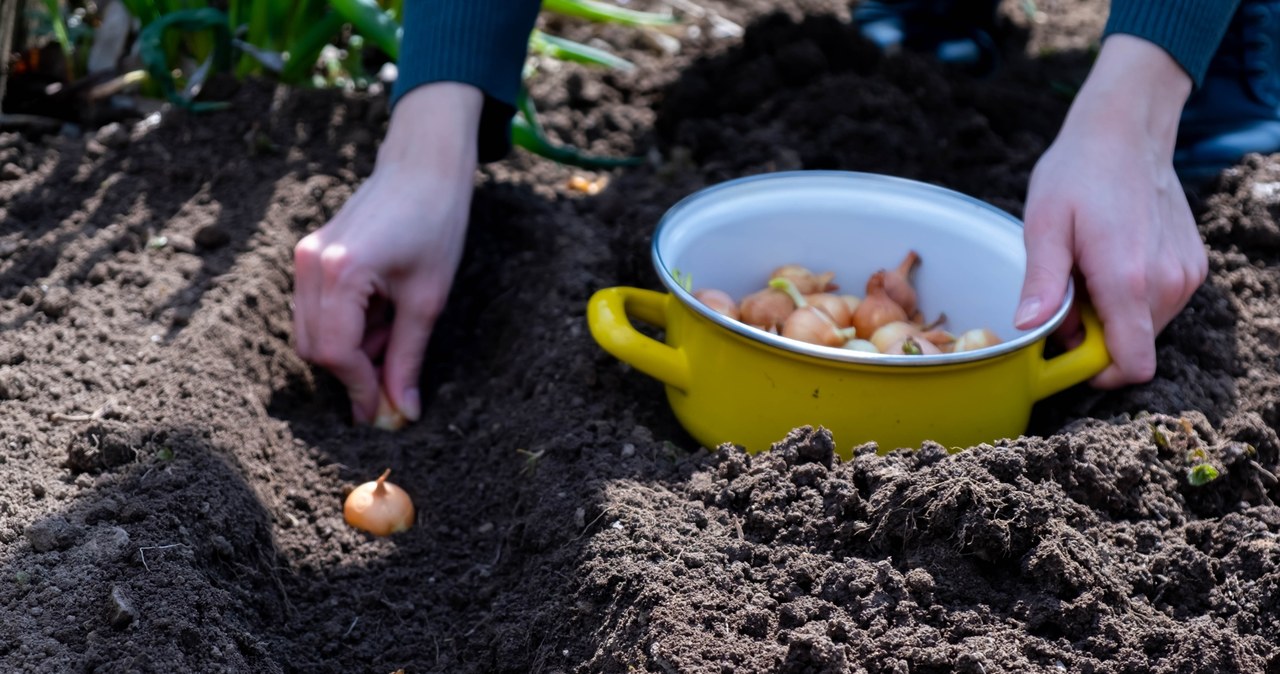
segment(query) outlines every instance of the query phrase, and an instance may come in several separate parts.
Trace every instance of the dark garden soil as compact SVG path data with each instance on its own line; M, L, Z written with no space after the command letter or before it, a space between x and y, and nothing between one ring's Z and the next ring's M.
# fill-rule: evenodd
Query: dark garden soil
M994 78L975 80L914 57L880 59L852 35L840 2L753 0L710 8L676 55L629 30L556 25L571 37L604 39L641 65L635 74L603 74L568 65L544 69L533 88L554 132L596 152L648 154L650 164L613 173L606 191L590 198L566 186L575 171L521 155L487 167L479 179L467 255L428 354L427 419L396 435L349 425L343 389L291 351L292 244L328 219L369 172L388 111L382 97L243 86L230 112L38 138L0 134L0 481L0 670L40 672L768 672L1280 672L1280 439L1280 164L1256 156L1228 174L1196 204L1212 275L1159 341L1159 372L1152 383L1106 394L1080 387L1039 404L1029 435L948 455L936 444L880 456L869 446L840 462L825 430L796 429L765 455L699 448L676 424L658 383L608 357L588 336L583 307L592 291L617 284L658 287L646 248L660 213L695 189L736 176L797 167L875 171L943 184L1018 213L1031 166L1051 139L1085 70L1105 16L1105 3L1037 0L1039 19L1008 2L1008 62ZM392 539L374 539L343 524L344 491L388 468L419 504L418 526ZM1187 470L1205 460L1222 472L1216 481L1192 487Z

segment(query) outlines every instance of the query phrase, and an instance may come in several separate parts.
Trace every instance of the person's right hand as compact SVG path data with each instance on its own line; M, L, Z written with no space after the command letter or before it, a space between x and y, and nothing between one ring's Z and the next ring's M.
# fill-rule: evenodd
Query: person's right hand
M417 421L421 413L418 378L433 325L444 307L463 248L475 172L477 127L483 98L479 90L463 84L444 82L419 87L404 96L397 104L374 171L330 222L301 240L295 250L294 330L299 355L330 370L347 387L356 423L373 421L382 391L406 418Z

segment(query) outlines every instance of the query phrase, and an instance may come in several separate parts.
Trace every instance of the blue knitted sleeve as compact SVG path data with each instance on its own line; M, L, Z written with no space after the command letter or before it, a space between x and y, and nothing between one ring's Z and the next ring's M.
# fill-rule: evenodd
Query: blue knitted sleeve
M1173 57L1190 76L1197 87L1202 84L1210 62L1241 0L1112 0L1110 13L1104 34L1129 34L1145 39L1161 47Z
M505 155L510 149L510 123L519 89L528 40L540 7L540 0L408 0L404 6L404 33L398 65L398 76L393 90L392 105L413 88L433 82L450 81L473 85L485 94L478 141L480 161L492 161Z

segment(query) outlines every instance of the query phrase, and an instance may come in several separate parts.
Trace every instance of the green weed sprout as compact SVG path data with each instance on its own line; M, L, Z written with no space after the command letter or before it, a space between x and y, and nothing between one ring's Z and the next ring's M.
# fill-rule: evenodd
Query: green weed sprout
M1187 477L1188 483L1195 487L1201 487L1217 479L1221 474L1215 467L1208 463L1201 463L1189 469Z

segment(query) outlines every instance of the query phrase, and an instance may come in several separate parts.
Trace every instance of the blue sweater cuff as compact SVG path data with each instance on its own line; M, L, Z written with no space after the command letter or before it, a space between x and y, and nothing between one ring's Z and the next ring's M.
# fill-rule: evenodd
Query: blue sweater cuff
M1164 49L1189 75L1197 88L1202 84L1210 62L1241 0L1113 0L1104 35L1127 34L1145 39Z
M404 32L392 102L393 107L404 94L421 85L442 81L460 82L477 87L486 95L477 142L480 161L492 161L506 155L510 149L510 122L519 90L528 41L540 6L539 0L410 0L404 4Z

